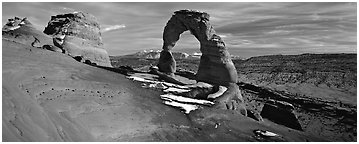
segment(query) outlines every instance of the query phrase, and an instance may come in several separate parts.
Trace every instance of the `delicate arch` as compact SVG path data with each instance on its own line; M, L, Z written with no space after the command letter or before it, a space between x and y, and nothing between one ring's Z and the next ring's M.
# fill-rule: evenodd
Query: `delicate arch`
M200 43L200 50L202 53L201 59L198 71L196 76L198 81L203 81L211 83L220 84L226 84L232 82L237 82L237 74L236 70L225 45L224 41L215 32L209 21L210 15L206 13L192 10L182 10L174 12L164 29L163 36L163 45L161 54L158 65L160 71L169 74L173 74L176 70L176 62L173 57L171 51L179 39L182 33L188 30L193 34Z

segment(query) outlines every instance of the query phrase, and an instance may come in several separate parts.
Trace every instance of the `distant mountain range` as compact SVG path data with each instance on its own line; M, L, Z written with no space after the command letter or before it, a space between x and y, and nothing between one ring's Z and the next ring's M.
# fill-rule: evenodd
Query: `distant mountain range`
M151 50L143 50L136 53L127 55L119 56L109 56L115 58L136 58L153 59L159 59L161 51L162 50L155 50L149 49ZM172 53L175 59L199 59L201 57L202 53L198 52L194 52L190 53L190 54L186 52L182 52L172 51ZM232 56L232 59L237 59L242 57L236 56Z
M152 59L156 59L160 58L160 56L161 50L144 50L136 53L122 56L115 56L115 57L132 58L139 58ZM184 59L199 58L203 54L194 52L195 53L190 54L183 52L172 52L173 55L175 59Z

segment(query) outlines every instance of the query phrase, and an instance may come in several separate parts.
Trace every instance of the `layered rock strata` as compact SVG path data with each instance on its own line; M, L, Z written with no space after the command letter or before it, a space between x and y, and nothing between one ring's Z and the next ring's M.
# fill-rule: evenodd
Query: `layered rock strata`
M25 17L26 18L13 17L15 18L10 18L3 27L2 30L2 38L11 41L17 42L26 45L30 45L33 47L41 48L44 45L48 44L52 44L51 39L51 38L35 28L33 24Z
M198 81L201 81L214 84L224 85L228 85L228 83L237 83L237 72L231 59L224 42L216 33L209 21L210 17L208 13L191 10L181 10L175 12L167 23L164 29L163 36L163 50L160 57L158 65L160 71L169 74L173 74L176 70L176 63L174 59L171 51L174 46L179 39L179 36L184 32L188 30L195 36L200 43L200 49L202 53L198 71L196 75Z
M110 60L107 52L104 48L101 36L100 26L95 17L87 13L79 12L73 12L75 13L64 14L53 16L52 17L44 31L44 33L52 36L54 45L58 47L63 49L66 53L73 57L81 56L85 59L97 64L101 66L111 67Z

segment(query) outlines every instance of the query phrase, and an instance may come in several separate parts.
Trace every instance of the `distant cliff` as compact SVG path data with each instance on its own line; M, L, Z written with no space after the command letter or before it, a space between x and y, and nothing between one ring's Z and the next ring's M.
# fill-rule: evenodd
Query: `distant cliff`
M309 96L313 96L318 98L336 100L341 100L348 103L356 102L356 98L357 68L356 64L357 60L357 54L303 54L301 55L276 55L255 57L245 60L234 60L234 62L238 71L239 81L272 88L277 90L286 91L293 94L297 94Z
M287 92L294 95L307 96L336 101L340 100L346 103L356 103L357 88L356 84L357 82L356 75L357 77L356 54L303 54L301 55L276 55L253 57L247 60L235 59L233 61L238 72L239 82L247 83L280 91ZM123 65L127 65L141 69L150 65L156 65L158 61L155 59L141 59L132 57L132 59L121 57L110 57L112 65L116 67ZM177 68L195 72L198 70L199 59L179 59Z

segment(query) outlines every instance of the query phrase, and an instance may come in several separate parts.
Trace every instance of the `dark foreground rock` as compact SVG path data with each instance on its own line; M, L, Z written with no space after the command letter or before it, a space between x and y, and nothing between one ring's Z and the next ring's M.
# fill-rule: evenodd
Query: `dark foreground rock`
M261 116L264 118L267 118L274 122L287 126L287 127L299 130L303 130L296 116L293 112L294 107L287 103L283 104L285 102L279 102L271 101L267 103L266 102L261 112Z
M274 91L270 89L248 84L239 83L247 108L251 111L261 113L264 119L267 119L279 124L288 126L294 129L299 129L299 126L306 133L318 136L324 138L326 138L330 141L355 141L357 132L356 127L356 114L357 116L356 106L352 105L339 103L310 97L300 97L297 95L292 95L288 93L279 91Z

